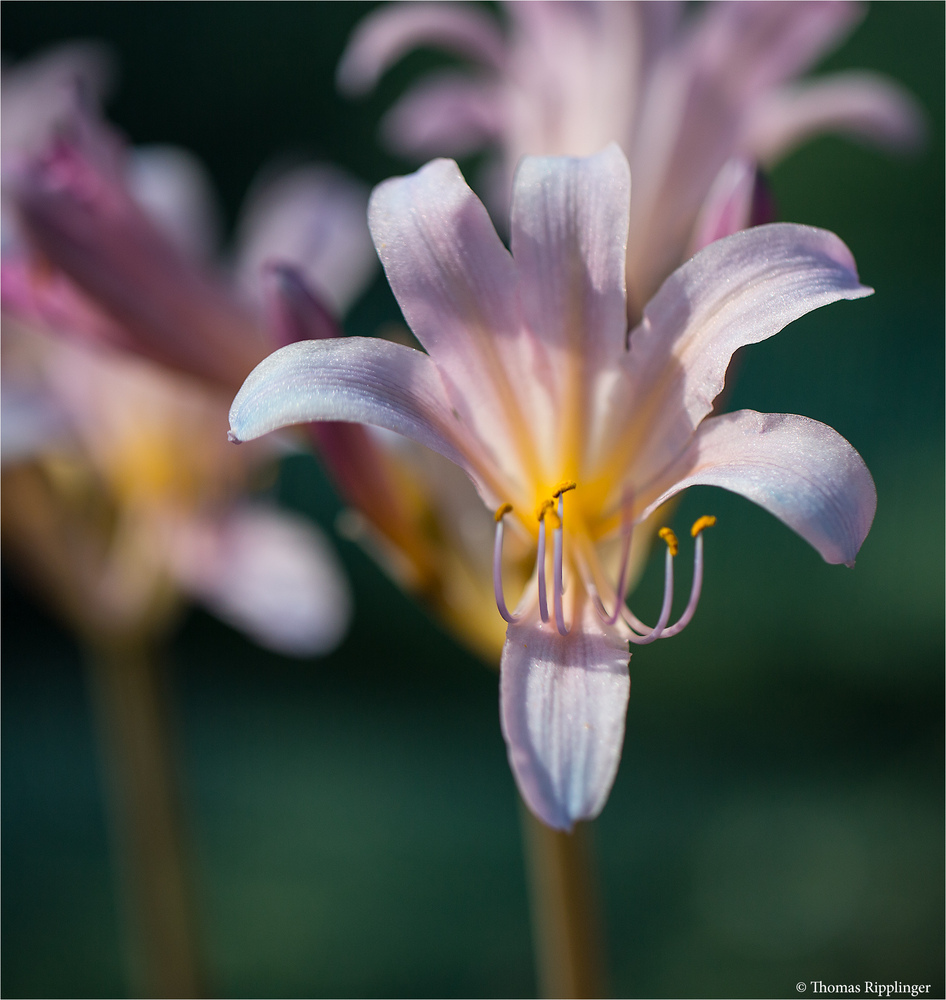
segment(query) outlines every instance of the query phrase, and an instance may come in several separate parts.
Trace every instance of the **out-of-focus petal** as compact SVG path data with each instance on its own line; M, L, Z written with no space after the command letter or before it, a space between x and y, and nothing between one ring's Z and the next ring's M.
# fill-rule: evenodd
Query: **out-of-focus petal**
M617 404L613 413L619 422L626 418L629 436L642 435L637 461L640 476L648 478L683 450L700 421L711 412L715 398L722 390L730 357L740 347L765 340L811 310L838 300L862 298L873 291L859 283L854 259L841 239L826 230L790 224L774 224L745 230L710 245L674 272L647 306L642 323L630 334L630 349L624 363L633 387L626 392L627 409Z
M433 449L466 469L470 465L463 452L467 438L451 407L433 360L419 351L383 340L364 338L343 338L334 340L302 341L277 350L254 369L237 395L230 410L231 440L248 441L286 426L320 420L367 423L400 433Z
M761 162L773 163L816 134L833 131L894 149L915 150L924 141L926 130L924 117L913 96L893 81L872 73L852 71L832 75L823 79L774 90L768 94L753 108L746 130L744 144Z
M339 316L364 289L376 270L377 260L366 223L367 188L340 171L327 166L305 166L259 184L251 194L238 231L239 256L238 271L240 281L258 303L263 304L262 267L269 261L281 261L294 265L316 292Z
M130 152L127 165L127 178L131 195L181 250L198 260L209 260L217 250L220 233L219 212L209 175L199 160L191 153L181 148L168 145L134 147Z
M863 16L865 7L851 0L812 0L803 4L782 0L770 2L742 2L738 0L726 0L702 7L686 51L697 79L710 74L716 78L716 85L737 90L747 96L758 92L761 88L779 83L810 68L823 55L839 44Z
M366 427L352 422L320 421L306 426L342 497L357 508L385 538L407 552L415 564L423 562L422 546L415 539L413 511L403 477L399 473L392 450L381 447ZM322 340L340 338L341 331L337 323L306 285L303 276L290 265L278 264L266 268L267 312L270 325L280 346L306 340Z
M169 553L172 570L180 584L223 620L245 632L263 646L297 657L330 652L344 638L352 613L351 595L344 574L327 540L317 528L303 518L269 508L244 506L230 511L218 521L200 520L181 524L169 534Z
M625 719L630 687L627 644L616 631L602 625L588 601L566 637L547 625L540 626L537 613L527 622L509 625L501 666L501 720L510 763L521 794L532 811L552 828L570 830L577 821L593 818L601 811L613 783L623 747Z
M106 46L91 42L73 42L53 48L33 58L4 70L2 85L2 126L1 139L5 172L11 161L14 166L24 158L41 152L57 132L70 124L81 109L97 106L109 92L112 75L112 58Z
M687 256L691 256L711 243L748 227L751 221L757 171L754 163L745 157L734 157L727 162L717 176L704 203L695 225Z
M0 461L5 466L34 458L42 452L62 443L68 437L69 421L53 395L43 391L40 386L21 382L5 375L0 387Z
M827 562L852 565L873 521L877 496L870 474L858 453L840 434L826 425L806 417L744 410L704 420L687 452L665 475L676 482L646 507L644 517L681 490L693 485L715 485L745 496L779 518L813 546Z
M454 161L440 158L408 176L386 180L373 191L369 205L369 227L392 290L411 329L437 363L454 407L479 439L496 449L496 460L510 479L544 449L528 439L527 418L533 427L552 426L552 411L538 384L549 375L539 343L520 323L515 264L496 232L483 205L466 184ZM533 372L531 379L514 379L515 372Z
M383 118L381 129L386 146L398 154L420 159L442 156L462 157L499 138L502 132L503 110L501 95L495 81L475 79L459 73L445 72L427 78L404 94Z
M342 91L350 95L363 94L372 89L384 72L410 50L420 46L441 48L497 69L502 67L504 59L504 40L496 20L480 7L460 2L452 3L423 2L419 3L400 3L378 8L358 25L348 45L337 70L337 84Z
M29 239L45 258L77 284L98 306L125 328L137 351L155 360L224 384L238 385L265 352L264 340L252 316L235 302L228 290L186 256L145 213L123 188L124 178L112 177L79 148L65 142L19 180L14 196Z

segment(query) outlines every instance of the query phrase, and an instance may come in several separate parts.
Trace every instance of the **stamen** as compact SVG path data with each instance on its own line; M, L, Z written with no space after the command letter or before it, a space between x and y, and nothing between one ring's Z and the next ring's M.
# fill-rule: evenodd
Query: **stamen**
M668 527L663 527L658 531L658 536L665 541L672 556L677 556L679 549L679 542L674 532Z
M558 487L556 495L558 499L557 522L553 537L554 557L553 594L554 610L557 629L562 636L567 636L570 630L565 626L562 599L564 591L563 574L563 493L575 487L573 483Z
M703 537L702 532L716 523L716 516L703 516L696 521L691 529L691 534L696 540L694 558L693 580L688 604L680 618L675 624L664 631L661 637L668 638L677 634L685 628L693 618L700 598L703 572Z
M673 560L678 551L678 543L675 535L670 528L662 528L658 534L667 543L667 550L665 558L665 583L662 607L658 621L654 628L642 636L633 631L629 637L630 642L638 645L649 644L662 636L667 625L671 611L673 594ZM626 621L636 627L641 627L641 622L627 610Z
M539 529L537 551L537 569L538 591L540 618L543 623L548 622L549 616L547 597L546 568L546 531L545 518L546 514L553 505L552 500L548 500L539 505L536 513L539 523Z
M596 589L592 592L597 613L604 623L610 626L614 625L621 615L621 611L625 601L630 552L634 525L631 517L632 505L632 499L628 494L622 507L622 523L623 541L618 578L615 594L615 606L613 614L608 614Z
M696 539L705 529L716 525L717 517L710 515L704 515L695 522L691 528L691 536Z
M518 616L509 613L504 597L502 578L502 558L504 531L504 516L512 511L514 507L508 502L501 505L495 513L496 528L494 546L493 579L495 600L500 614L507 623L513 623L518 620Z
M558 483L552 493L553 499L558 498L565 492L576 489L577 484L574 481L564 480Z

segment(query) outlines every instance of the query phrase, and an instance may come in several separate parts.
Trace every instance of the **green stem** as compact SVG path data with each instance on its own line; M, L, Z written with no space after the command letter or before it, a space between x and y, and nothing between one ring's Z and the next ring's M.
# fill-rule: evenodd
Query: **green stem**
M578 824L571 835L550 829L533 816L525 806L521 805L520 812L528 871L534 942L540 996L548 998L590 998L606 996L603 928L593 862L593 846L590 823Z
M194 923L188 891L171 758L162 666L150 640L138 638L107 639L90 644L88 660L105 764L109 804L131 959L134 996L178 998L205 996L194 939Z

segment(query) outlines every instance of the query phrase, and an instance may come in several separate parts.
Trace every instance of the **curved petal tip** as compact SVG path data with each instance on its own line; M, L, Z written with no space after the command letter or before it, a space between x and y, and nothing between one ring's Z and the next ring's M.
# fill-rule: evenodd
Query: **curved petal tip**
M627 645L615 630L601 626L589 604L583 620L564 638L552 627L534 622L509 626L501 664L501 720L510 763L520 792L532 812L551 828L569 831L577 821L594 818L604 806L615 777L623 746L625 718L630 686Z

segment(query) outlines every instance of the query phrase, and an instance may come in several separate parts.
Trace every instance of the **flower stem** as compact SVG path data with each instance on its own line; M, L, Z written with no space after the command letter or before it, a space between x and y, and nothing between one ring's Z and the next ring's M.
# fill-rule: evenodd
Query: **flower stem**
M90 642L87 656L105 769L114 848L118 859L117 878L124 908L134 996L176 998L205 996L192 929L194 924L188 891L171 758L162 663L149 639L124 637Z
M589 998L606 996L603 930L593 859L593 846L590 823L580 823L570 835L548 828L520 803L521 821L527 864L538 982L541 996L548 998Z

